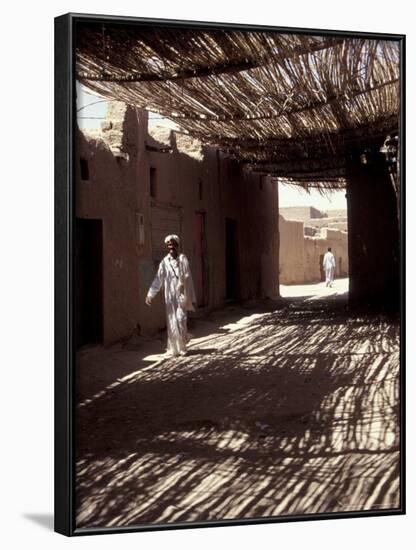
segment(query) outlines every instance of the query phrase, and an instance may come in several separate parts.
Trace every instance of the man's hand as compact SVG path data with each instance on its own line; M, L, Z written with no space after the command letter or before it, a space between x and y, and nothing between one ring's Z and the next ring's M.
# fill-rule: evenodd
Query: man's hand
M145 301L146 305L151 306L152 302L152 298L150 296L146 296L146 297Z

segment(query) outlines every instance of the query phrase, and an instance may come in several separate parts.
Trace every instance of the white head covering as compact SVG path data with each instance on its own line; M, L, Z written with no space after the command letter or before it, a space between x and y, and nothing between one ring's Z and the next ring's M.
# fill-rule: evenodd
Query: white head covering
M173 234L169 234L171 235L166 236L164 241L166 245L170 240L173 240L177 242L178 246L180 245L180 239L177 235Z

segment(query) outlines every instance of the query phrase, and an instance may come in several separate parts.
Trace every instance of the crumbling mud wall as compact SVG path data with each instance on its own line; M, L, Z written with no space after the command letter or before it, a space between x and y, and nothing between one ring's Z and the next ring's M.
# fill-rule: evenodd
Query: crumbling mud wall
M153 333L165 327L163 296L157 298L151 308L145 306L144 299L161 258L165 253L163 239L167 233L180 233L183 251L189 258L195 282L201 312L220 307L230 300L247 301L278 296L278 206L277 185L270 178L249 172L242 164L227 158L214 148L202 147L200 143L168 128L148 130L148 114L113 101L100 131L79 133L77 152L76 195L76 215L79 220L94 219L102 223L102 258L103 342L108 343L137 334ZM227 247L233 258L232 262L226 258Z

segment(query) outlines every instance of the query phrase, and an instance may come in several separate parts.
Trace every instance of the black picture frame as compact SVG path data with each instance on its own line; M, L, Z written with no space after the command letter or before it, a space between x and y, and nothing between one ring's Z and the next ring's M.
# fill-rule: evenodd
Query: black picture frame
M406 35L332 30L250 25L96 15L70 13L55 18L55 473L55 531L66 536L74 536L189 528L269 523L393 515L406 514L405 473L405 252L405 85ZM186 27L209 29L285 32L320 36L376 38L397 41L400 46L400 75L401 123L399 132L401 163L400 178L401 186L400 209L401 213L400 224L401 279L400 300L400 370L401 374L400 393L400 459L401 463L400 482L400 507L396 509L330 513L186 523L154 524L124 527L85 528L77 529L75 522L75 481L74 460L75 448L74 429L75 381L74 320L74 267L73 263L74 245L74 157L76 134L75 83L75 59L74 36L76 25L81 22L113 22L164 27Z

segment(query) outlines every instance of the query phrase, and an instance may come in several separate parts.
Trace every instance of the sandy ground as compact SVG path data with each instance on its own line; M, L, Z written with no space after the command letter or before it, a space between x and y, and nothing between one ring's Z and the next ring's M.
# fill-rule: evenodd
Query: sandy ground
M251 309L234 306L211 314L207 319L190 320L193 339L186 357L170 358L164 357L165 334L159 339L138 338L124 344L80 350L77 364L76 459L77 481L77 527L97 527L264 517L311 513L387 509L399 507L399 430L398 426L399 368L399 329L397 320L381 316L352 314L346 307L348 280L337 280L331 290L323 284L280 288L284 300L264 302Z
M280 285L280 295L285 298L298 297L303 297L307 300L312 300L329 297L346 296L348 291L349 281L347 277L342 279L335 279L330 288L326 286L325 282L300 285Z

